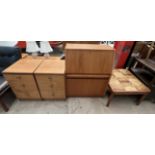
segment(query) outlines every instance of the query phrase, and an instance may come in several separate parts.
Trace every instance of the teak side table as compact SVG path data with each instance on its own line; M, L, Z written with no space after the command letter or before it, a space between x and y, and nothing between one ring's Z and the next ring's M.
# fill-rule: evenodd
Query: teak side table
M121 95L141 95L140 99L138 100L137 105L139 105L142 100L150 93L150 89L146 86L139 80L129 71L125 69L114 69L112 73L112 76L109 82L108 89L109 87L110 95L107 104L107 108L110 104L110 103L114 96Z

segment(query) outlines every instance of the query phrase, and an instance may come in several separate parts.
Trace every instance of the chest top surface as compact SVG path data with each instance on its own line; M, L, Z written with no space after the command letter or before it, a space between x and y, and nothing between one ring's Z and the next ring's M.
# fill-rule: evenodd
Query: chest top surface
M16 62L3 71L4 75L6 73L24 73L26 74L33 73L40 64L42 61L43 60L35 59L20 59L20 60Z
M65 62L64 60L56 59L45 59L37 69L35 72L35 74L64 74L65 72Z

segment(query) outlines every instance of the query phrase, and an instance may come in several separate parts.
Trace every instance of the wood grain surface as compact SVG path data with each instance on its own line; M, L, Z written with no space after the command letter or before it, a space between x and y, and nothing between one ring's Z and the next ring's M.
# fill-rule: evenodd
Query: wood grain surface
M114 60L114 52L112 47L100 45L84 44L67 44L66 47L65 51L66 57L66 73L69 74L111 74Z
M112 92L117 93L125 94L130 93L131 95L131 93L135 94L133 93L142 94L149 93L150 91L150 89L146 86L138 79L128 70L124 69L114 69L112 73L112 76L109 82L109 86L112 91Z

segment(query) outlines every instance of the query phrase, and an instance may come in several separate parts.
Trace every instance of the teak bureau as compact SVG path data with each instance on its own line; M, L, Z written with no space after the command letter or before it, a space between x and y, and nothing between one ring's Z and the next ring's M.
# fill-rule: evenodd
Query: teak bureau
M66 78L67 96L103 96L108 85L108 83L112 70L114 58L114 50L110 46L93 44L67 44L65 48L66 62Z

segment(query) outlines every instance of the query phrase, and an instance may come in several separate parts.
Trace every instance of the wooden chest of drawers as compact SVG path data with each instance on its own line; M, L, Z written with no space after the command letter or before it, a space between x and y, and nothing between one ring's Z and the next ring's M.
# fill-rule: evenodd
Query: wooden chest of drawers
M35 77L37 81L41 96L42 99L65 99L65 64L64 60L56 59L58 60L47 59L43 61L43 62L38 68L35 72Z
M6 74L4 75L16 96L17 98L22 99L40 99L40 97L35 80L33 76L34 75L20 74Z
M40 99L40 96L35 79L33 75L34 70L36 69L41 62L41 60L31 59L33 60L20 59L22 60L20 60L6 69L3 73L4 76L8 82L13 91L17 97L17 98L22 99Z
M113 63L114 57L114 49L109 46L93 44L67 44L65 49L66 59L66 73L69 74L111 74L112 70Z

